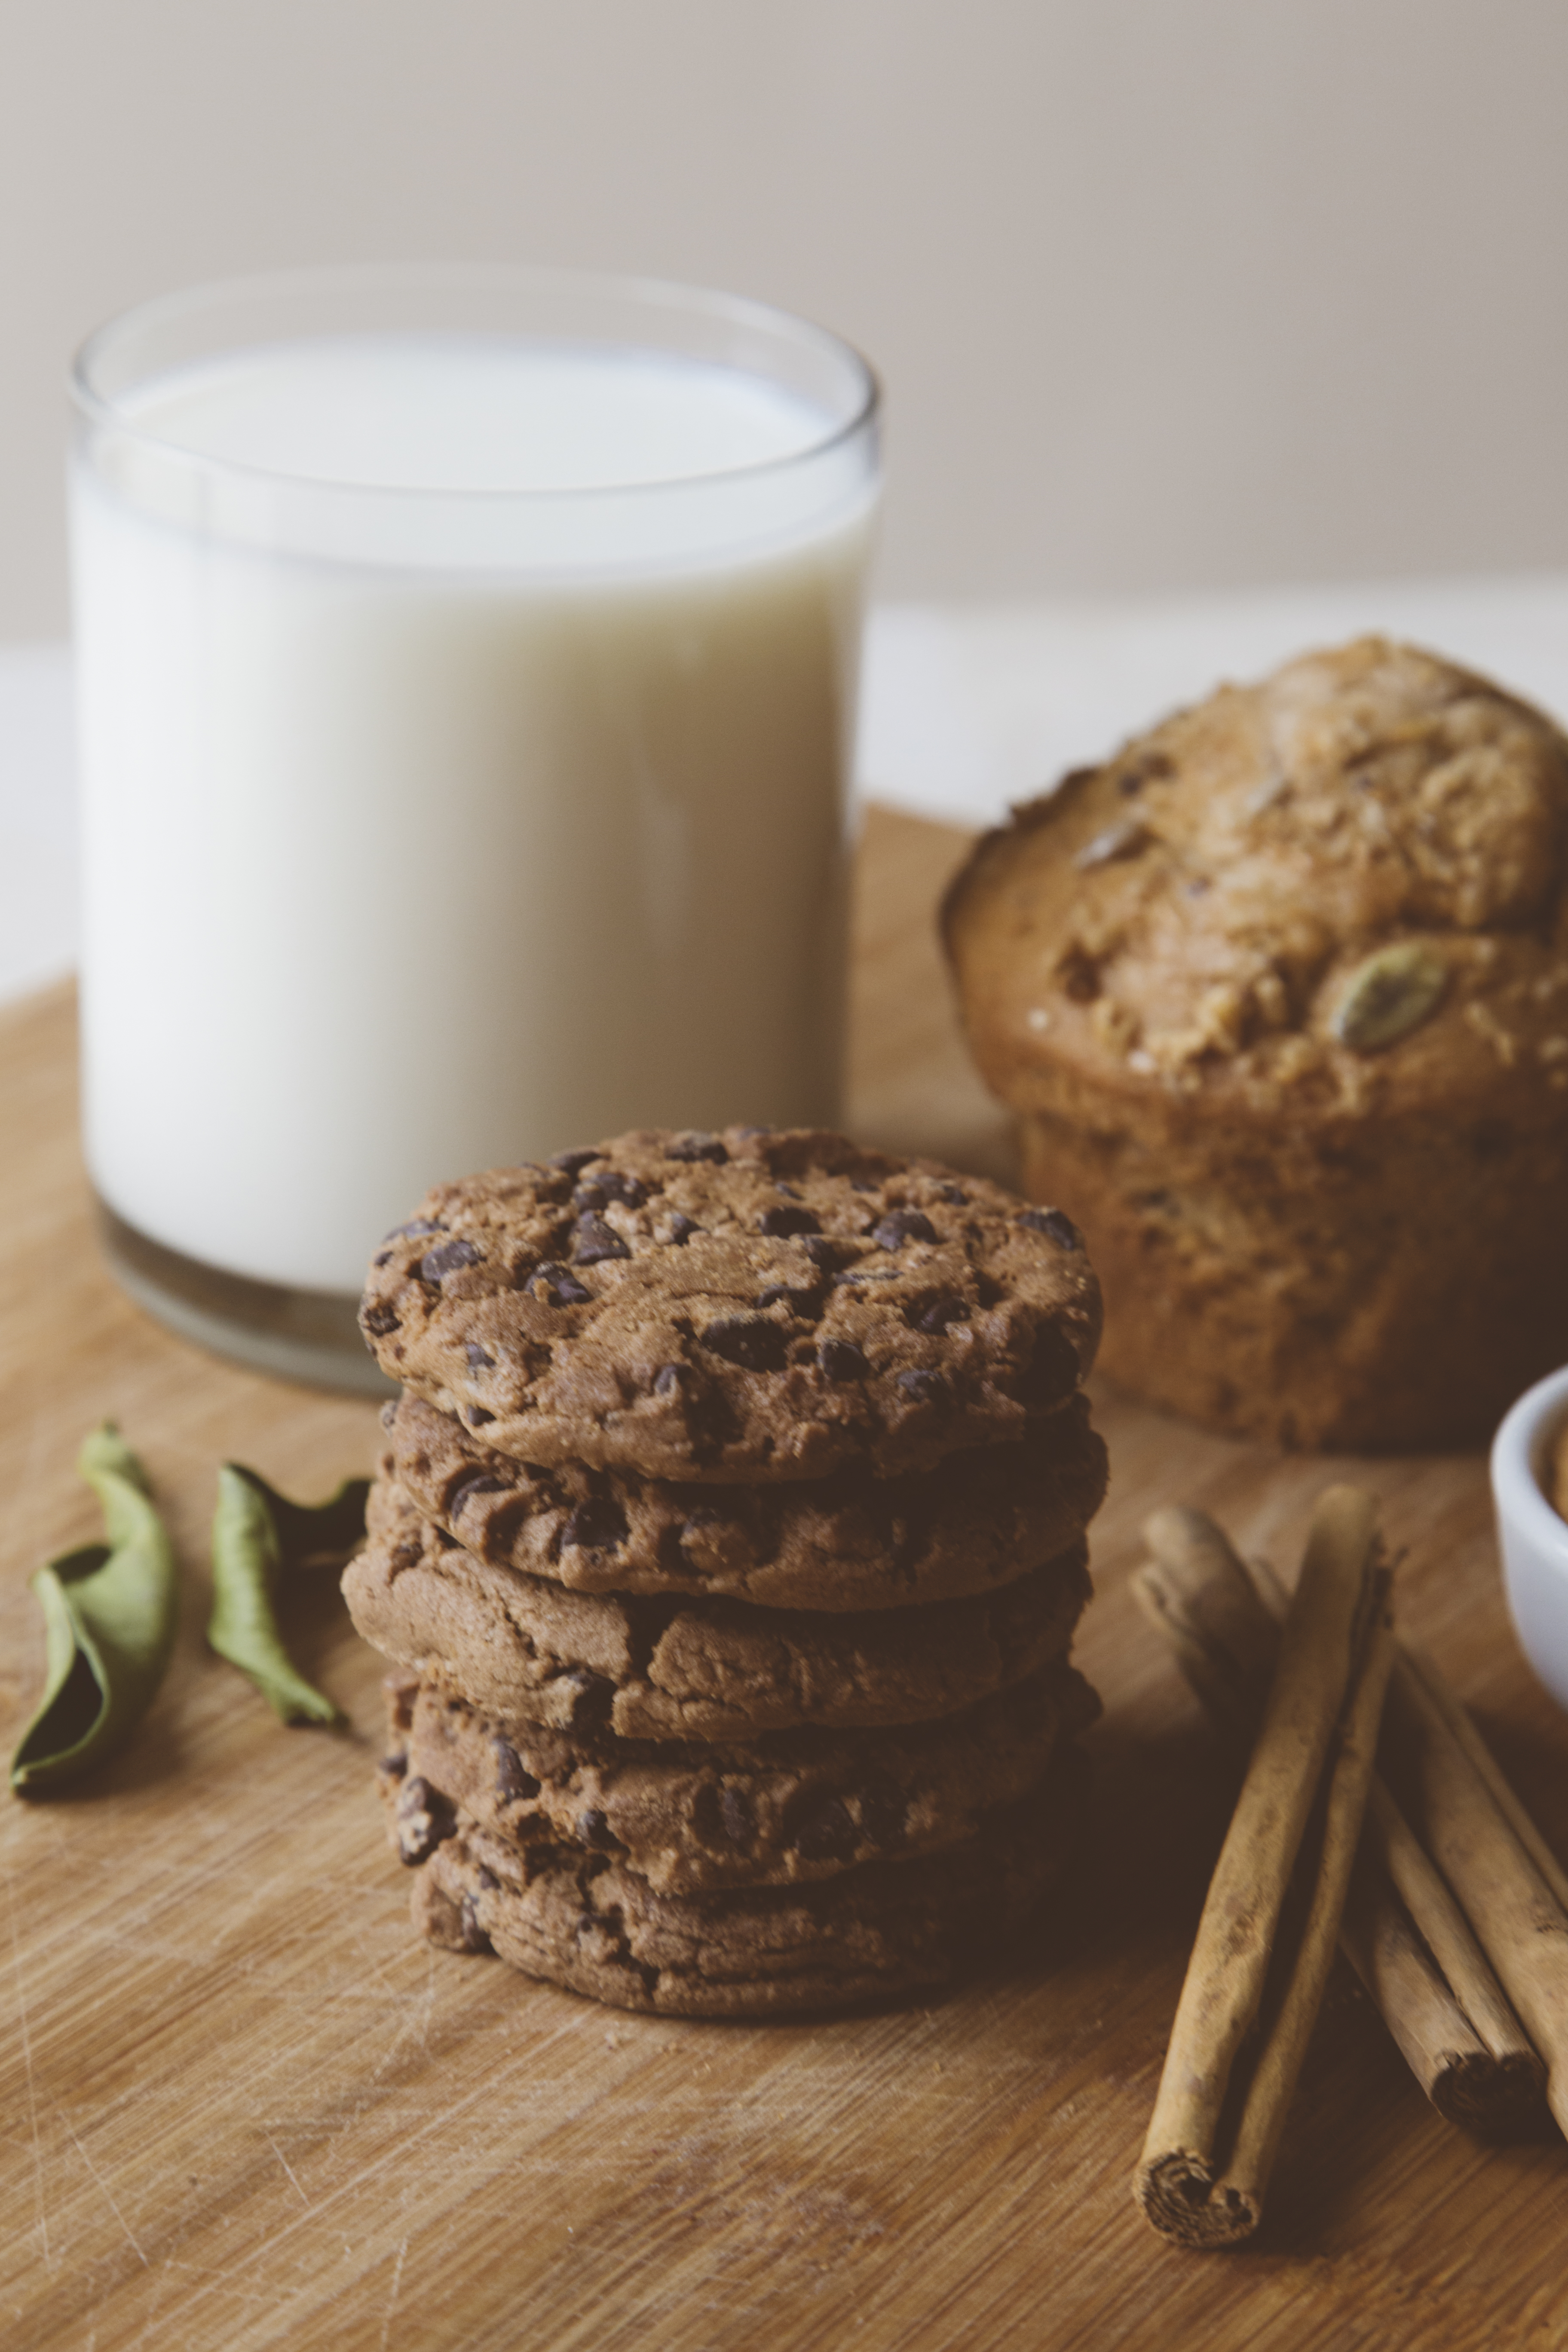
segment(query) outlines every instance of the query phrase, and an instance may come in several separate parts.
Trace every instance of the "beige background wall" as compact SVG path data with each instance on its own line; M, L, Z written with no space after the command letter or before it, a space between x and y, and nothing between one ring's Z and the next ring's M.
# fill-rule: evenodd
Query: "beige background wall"
M886 595L971 597L1568 563L1568 10L1560 0L0 0L0 641L64 630L59 382L68 349L103 314L204 276L320 259L447 255L562 260L711 280L802 309L848 333L877 361L889 384L892 488L880 587Z

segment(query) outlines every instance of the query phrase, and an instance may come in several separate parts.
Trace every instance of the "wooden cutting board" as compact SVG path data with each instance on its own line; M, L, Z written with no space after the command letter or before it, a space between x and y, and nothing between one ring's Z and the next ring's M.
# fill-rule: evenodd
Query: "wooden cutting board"
M630 2018L416 1940L369 1781L381 1735L380 1661L353 1635L329 1578L303 1594L291 1620L300 1662L350 1712L349 1732L287 1731L205 1644L205 1538L217 1460L235 1454L307 1498L372 1460L374 1408L247 1376L172 1339L119 1294L96 1258L75 1139L72 1003L58 991L0 1019L0 1741L14 1742L42 1675L42 1627L26 1580L39 1557L97 1531L71 1460L88 1425L115 1415L149 1465L188 1572L180 1648L155 1711L118 1768L74 1799L28 1806L0 1797L0 2344L67 2352L637 2352L1003 2347L1475 2347L1568 2341L1563 2144L1488 2152L1436 2119L1348 1973L1334 1981L1290 2121L1262 2240L1242 2254L1185 2255L1148 2233L1129 2190L1194 1926L1228 1812L1228 1780L1191 1701L1128 1594L1142 1516L1167 1497L1211 1507L1243 1544L1291 1569L1310 1496L1346 1467L1377 1490L1399 1546L1401 1618L1457 1681L1558 1850L1568 1850L1568 1726L1528 1675L1505 1620L1481 1460L1340 1462L1276 1456L1100 1396L1114 1469L1079 1658L1103 1696L1092 1840L1070 1906L1025 1959L942 2002L807 2025L713 2025ZM1006 1130L965 1066L931 939L931 910L963 836L885 814L872 818L861 863L852 1098L858 1132L1005 1173Z

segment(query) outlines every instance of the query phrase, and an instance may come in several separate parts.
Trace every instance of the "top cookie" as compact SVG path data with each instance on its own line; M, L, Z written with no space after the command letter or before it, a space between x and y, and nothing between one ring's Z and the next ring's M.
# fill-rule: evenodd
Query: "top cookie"
M886 1475L923 1469L958 1448L1016 1439L1069 1396L1092 1360L1100 1328L1100 1292L1077 1229L1060 1213L1026 1205L990 1181L861 1150L832 1133L732 1128L717 1136L646 1130L560 1156L549 1166L500 1170L435 1188L373 1263L360 1319L379 1363L416 1394L482 1432L485 1444L529 1463L636 1469L654 1478L723 1482L817 1478L857 1458Z

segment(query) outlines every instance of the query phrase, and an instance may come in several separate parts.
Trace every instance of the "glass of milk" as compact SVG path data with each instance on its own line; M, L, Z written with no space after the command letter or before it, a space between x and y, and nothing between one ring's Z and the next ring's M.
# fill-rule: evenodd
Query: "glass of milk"
M876 383L859 357L827 333L752 303L662 285L543 271L413 268L311 273L212 288L152 304L101 330L76 362L71 506L85 838L83 990L85 1147L110 1262L129 1290L170 1325L223 1352L289 1376L370 1390L382 1386L353 1323L367 1256L434 1181L585 1145L632 1125L830 1124L837 1118L845 950L847 806L863 580L879 483Z

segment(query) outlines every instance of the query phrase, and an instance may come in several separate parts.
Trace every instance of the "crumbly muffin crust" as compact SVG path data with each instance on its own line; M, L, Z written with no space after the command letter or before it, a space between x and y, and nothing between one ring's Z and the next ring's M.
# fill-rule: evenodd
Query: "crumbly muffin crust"
M1473 1114L1563 1119L1568 1097L1568 744L1549 719L1473 675L1416 649L1373 638L1294 661L1255 688L1228 687L1137 739L1101 768L1079 770L983 840L948 893L942 921L975 1050L993 1086L1019 1108L1055 1111L1076 1080L1141 1108L1201 1097L1205 1107L1269 1127L1282 1116L1360 1120L1458 1100Z
M483 1560L588 1591L711 1594L769 1607L838 1611L902 1607L986 1591L1062 1552L1089 1522L1106 1490L1106 1456L1081 1395L1033 1422L1018 1444L950 1454L927 1474L886 1481L854 1465L825 1479L757 1486L674 1484L568 1463L549 1469L499 1454L454 1417L406 1394L382 1411L389 1443L379 1474L397 1483L421 1511Z
M943 926L972 1046L989 1084L1020 1114L1026 1190L1062 1202L1086 1227L1110 1307L1104 1368L1133 1391L1219 1426L1293 1444L1373 1450L1476 1442L1520 1390L1562 1358L1568 1322L1568 1254L1561 1245L1561 1200L1568 1157L1568 744L1551 720L1474 675L1417 649L1370 638L1292 662L1257 687L1223 688L1026 808L981 843L947 896Z
M1055 1211L1026 1208L998 1186L928 1163L899 1161L817 1131L731 1129L715 1137L647 1130L559 1156L552 1166L502 1170L437 1188L375 1255L361 1321L382 1368L440 1410L458 1416L496 1451L546 1467L572 1461L676 1482L821 1478L857 1459L886 1475L927 1469L953 1450L1019 1438L1069 1398L1092 1360L1099 1332L1099 1289L1075 1225Z

